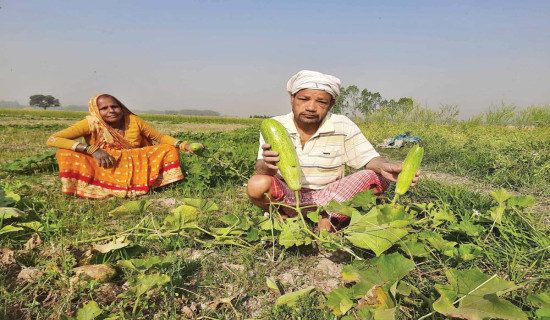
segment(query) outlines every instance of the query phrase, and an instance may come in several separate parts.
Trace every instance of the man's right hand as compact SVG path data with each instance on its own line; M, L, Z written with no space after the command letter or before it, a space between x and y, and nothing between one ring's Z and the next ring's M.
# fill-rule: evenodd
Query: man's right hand
M278 171L277 162L279 162L279 156L278 158L279 152L271 150L271 144L263 144L261 147L263 150L262 154L263 158L257 160L255 168L258 174L260 174L272 176L276 175Z
M114 165L115 161L113 157L108 153L101 149L97 149L92 155L96 160L99 166L104 168L108 168Z
M271 149L271 145L269 144L263 144L261 147L263 150L262 154L264 162L267 168L271 169L272 170L278 170L277 163L280 160L278 156L279 153L276 151L272 151Z

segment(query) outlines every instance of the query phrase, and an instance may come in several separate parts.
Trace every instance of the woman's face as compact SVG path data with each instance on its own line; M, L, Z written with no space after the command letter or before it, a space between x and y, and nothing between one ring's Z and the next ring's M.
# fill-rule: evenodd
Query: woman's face
M98 99L97 102L99 112L103 120L108 124L117 124L124 118L124 113L122 109L118 104L116 100L111 97L103 96Z

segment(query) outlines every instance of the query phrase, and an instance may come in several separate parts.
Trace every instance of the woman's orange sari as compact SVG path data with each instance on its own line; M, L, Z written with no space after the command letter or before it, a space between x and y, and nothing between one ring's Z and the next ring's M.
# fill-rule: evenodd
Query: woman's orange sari
M96 144L115 159L115 164L109 168L99 167L95 158L89 155L61 148L56 155L59 165L63 192L67 194L75 194L81 197L99 199L110 197L133 197L147 193L151 189L156 188L182 179L183 175L180 166L178 149L173 146L164 144L152 145L152 141L146 137L142 137L141 147L136 148L127 140L115 130L102 120L97 105L97 99L101 94L93 97L89 103L90 115L86 117L92 133L86 140L89 144ZM129 121L127 117L133 113L117 100L125 114L125 121Z

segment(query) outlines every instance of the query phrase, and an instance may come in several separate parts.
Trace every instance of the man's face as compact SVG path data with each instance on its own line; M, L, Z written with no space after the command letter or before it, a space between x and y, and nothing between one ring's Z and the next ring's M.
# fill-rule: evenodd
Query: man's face
M331 95L325 91L310 89L304 89L291 96L291 103L295 121L299 124L310 125L320 124L335 102Z

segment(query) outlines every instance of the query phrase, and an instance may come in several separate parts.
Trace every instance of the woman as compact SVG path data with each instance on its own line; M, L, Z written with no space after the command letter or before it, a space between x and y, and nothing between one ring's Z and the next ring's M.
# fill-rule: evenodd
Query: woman
M189 148L190 144L159 132L133 113L114 97L107 94L100 94L93 97L89 103L90 116L66 129L53 134L47 141L47 145L60 148L56 155L59 165L63 192L87 198L101 199L113 196L118 197L132 197L144 194L150 190L182 179L183 175L180 166L178 148L183 151L193 153ZM84 136L85 144L73 140ZM153 145L153 140L159 144Z

